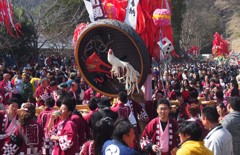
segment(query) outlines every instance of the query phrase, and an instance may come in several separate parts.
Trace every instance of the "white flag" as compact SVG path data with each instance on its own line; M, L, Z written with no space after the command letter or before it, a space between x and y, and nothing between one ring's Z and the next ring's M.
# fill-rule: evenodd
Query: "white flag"
M92 5L90 1L84 0L85 6L89 15L89 17L91 22L94 22L94 18Z
M139 1L140 0L128 0L128 5L126 9L126 15L125 20L124 22L129 25L134 29L136 30L137 20L137 8Z

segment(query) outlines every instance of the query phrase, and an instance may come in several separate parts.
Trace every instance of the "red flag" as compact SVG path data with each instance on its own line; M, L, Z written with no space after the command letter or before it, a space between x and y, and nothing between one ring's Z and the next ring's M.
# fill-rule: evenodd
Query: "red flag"
M0 23L2 23L6 26L8 33L12 36L14 36L12 31L11 28L12 27L15 31L18 38L18 33L21 33L22 34L20 30L21 26L21 24L20 23L14 24L13 19L12 5L11 4L9 1L10 0L1 0L0 3Z

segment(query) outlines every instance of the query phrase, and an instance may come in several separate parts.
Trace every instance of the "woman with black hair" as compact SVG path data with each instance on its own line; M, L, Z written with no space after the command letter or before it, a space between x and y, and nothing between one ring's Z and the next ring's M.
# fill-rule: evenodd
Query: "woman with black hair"
M76 125L71 119L72 112L73 112L75 108L71 100L65 99L62 102L60 109L58 112L59 113L53 113L50 118L50 120L48 124L48 128L52 128L51 129L49 133L50 135L50 139L55 142L54 149L52 154L54 155L58 155L73 154L79 153L79 147L77 137L76 129ZM60 116L60 119L57 124L53 127L51 127L53 124L55 119L59 117L57 116Z
M236 80L231 80L230 84L231 88L231 95L230 93L231 97L239 96L239 93L238 84Z
M105 142L102 148L101 154L104 155L114 154L119 155L139 155L140 153L133 149L131 148L133 148L135 136L134 131L134 127L130 122L129 120L125 118L126 119L120 119L116 121L113 133L113 140L109 140Z
M203 90L203 88L201 83L198 79L196 82L195 88L198 92L198 94L202 94L201 93Z
M198 98L198 92L195 88L191 87L190 87L188 91L189 93L188 104L196 104L200 105L200 104L197 98Z
M77 138L78 136L79 151L80 151L82 146L87 140L91 138L90 131L90 129L87 122L83 117L81 113L76 109L76 101L72 95L73 94L68 93L61 95L60 95L56 103L59 108L63 102L67 102L71 103L73 109L74 109L71 114L70 119L75 125L76 126Z
M92 97L94 98L91 98L89 102L87 104L89 108L90 111L85 115L82 117L86 120L87 124L90 124L90 119L93 113L97 111L98 109L97 110L98 106L97 105L100 101L100 99L96 97Z
M78 139L77 138L79 146L79 150L78 153L81 150L82 146L87 140L91 138L90 133L90 129L86 121L83 117L81 113L76 109L76 100L71 95L67 94L67 95L64 100L68 100L72 105L74 109L71 116L71 121L75 123L76 127L76 131Z
M177 150L176 155L213 155L213 154L209 149L204 146L204 142L200 140L202 135L202 132L200 127L196 122L192 121L188 121L181 123L178 130L180 139L180 148Z
M188 90L190 88L189 81L186 79L184 79L182 83L182 88L181 92L185 90Z
M103 147L104 142L111 139L114 127L114 122L112 118L106 116L100 119L100 120L96 122L96 124L93 129L93 140L89 141L85 143L84 144L80 153L80 155L101 155L102 145Z

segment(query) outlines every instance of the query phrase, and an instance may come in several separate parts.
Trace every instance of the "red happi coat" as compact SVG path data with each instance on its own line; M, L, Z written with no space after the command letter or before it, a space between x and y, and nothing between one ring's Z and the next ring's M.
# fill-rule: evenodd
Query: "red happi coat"
M49 87L43 88L41 84L39 87L38 86L35 93L36 99L37 108L39 106L40 106L44 105L44 101L49 97L52 96L52 91Z
M3 100L3 104L6 105L10 97L12 97L12 94L11 89L12 89L9 84L8 81L2 80L0 83L0 96L2 96Z
M50 140L50 137L48 135L47 130L44 130L44 139L43 137L44 144L43 142L42 153L44 155L48 155L52 154L53 149L54 145L54 142ZM39 115L37 121L41 126L44 129L46 129L45 128L48 123L50 119L51 113L55 111L51 108L47 108L43 110Z
M153 119L157 117L158 116L157 111L157 102L155 99L154 101L150 100L149 101L145 101L145 109L147 113L149 118L149 122Z
M131 110L130 107L124 105L124 103L119 103L117 104L113 107L111 109L112 111L118 113L118 118L128 118L130 114L131 111L129 110Z
M52 155L72 155L79 154L79 147L77 138L76 127L75 123L73 123L68 117L68 119L63 121L59 121L59 122L52 130L51 134L53 134L59 137L59 141L55 142L54 149Z
M24 140L19 150L19 153L27 154L33 154L40 153L41 151L43 140L44 134L43 129L36 121L32 120L31 120L28 125L24 127L22 126L19 127L17 131L17 137L19 134L22 139L28 138L28 141L26 141ZM34 151L31 153L31 147L32 147ZM23 134L20 133L22 132Z
M128 101L130 105L131 111L133 111L133 113L136 119L139 117L140 120L144 121L148 121L149 119L148 115L145 108L145 103L144 106L140 105L140 103L135 102L137 101L132 100L128 100Z
M89 139L90 139L90 129L87 123L84 119L84 118L79 116L75 114L74 113L71 117L71 121L76 125L76 130L79 148L79 152L81 149L83 144Z
M43 110L39 115L37 121L42 127L42 128L46 128L45 127L47 124L49 120L52 113L53 112L55 111L51 108L47 108Z
M171 100L177 100L176 91L175 90L171 90L168 96L168 99Z
M145 128L142 134L141 141L140 139L141 148L144 149L149 145L152 146L153 144L157 144L160 140L158 140L160 136L159 137L160 129L160 118L158 117L148 123L148 124ZM171 119L169 119L168 129L169 129L169 155L171 155L170 151L175 147L177 147L178 143L178 137L177 133L178 127L177 122ZM152 150L150 153L151 155L155 155L155 154ZM170 138L171 136L172 138L171 140Z
M84 93L83 101L84 100L85 100L89 101L91 98L92 97L91 94L93 90L91 87L87 89ZM96 93L96 95L95 96L99 98L101 98L102 95L100 93Z
M145 104L142 105L138 103L133 100L128 100L128 101L125 105L125 106L129 106L131 111L132 112L134 117L134 118L133 118L132 119L130 114L129 118L130 122L134 125L135 141L134 139L134 149L138 151L140 151L139 138L140 140L140 131L141 131L138 121L138 117L139 119L139 120L144 121L148 121L149 118L147 113L146 112L145 108ZM135 117L135 119L137 124L134 124L135 121L134 120Z
M29 124L25 126L18 126L11 136L10 137L5 139L5 143L2 149L4 155L5 154L19 154L24 155L41 154L41 150L43 139L42 141L43 135L43 130L39 124L35 121L34 120L30 120Z
M4 137L5 133L5 128L6 130L5 126L7 119L7 115L5 111L4 110L0 110L0 148L2 148L4 144L5 140L5 135Z
M99 109L96 109L92 111L91 109L88 113L89 114L84 115L83 117L87 123L88 124L90 124L90 119L92 114L98 110Z
M3 149L6 141L13 134L17 128L17 124L16 122L18 118L16 115L10 123L8 122L8 117L6 112L2 110L0 110L0 154L4 154L4 149Z
M189 119L188 113L187 112L187 108L188 104L186 102L182 102L184 103L181 103L177 111L177 121L179 122Z
M80 153L80 155L95 155L94 146L94 142L92 139L91 141L87 141L86 144L85 142Z

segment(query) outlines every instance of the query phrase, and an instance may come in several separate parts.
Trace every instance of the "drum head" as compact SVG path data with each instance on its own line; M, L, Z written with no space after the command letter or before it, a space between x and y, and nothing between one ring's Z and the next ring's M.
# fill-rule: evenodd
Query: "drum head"
M139 88L143 85L150 71L150 56L145 44L141 38L136 32L136 31L126 24L119 21L107 19L106 20L102 20L89 24L81 33L78 39L75 49L75 58L79 68L79 70L84 79L92 88L101 93L107 96L116 97L119 92L125 90L125 83L120 83L118 79L114 77L112 79L110 72L111 66L107 60L107 54L110 47L112 49L115 56L122 61L128 62L132 65L134 69L138 71L140 75L139 81L138 82Z

